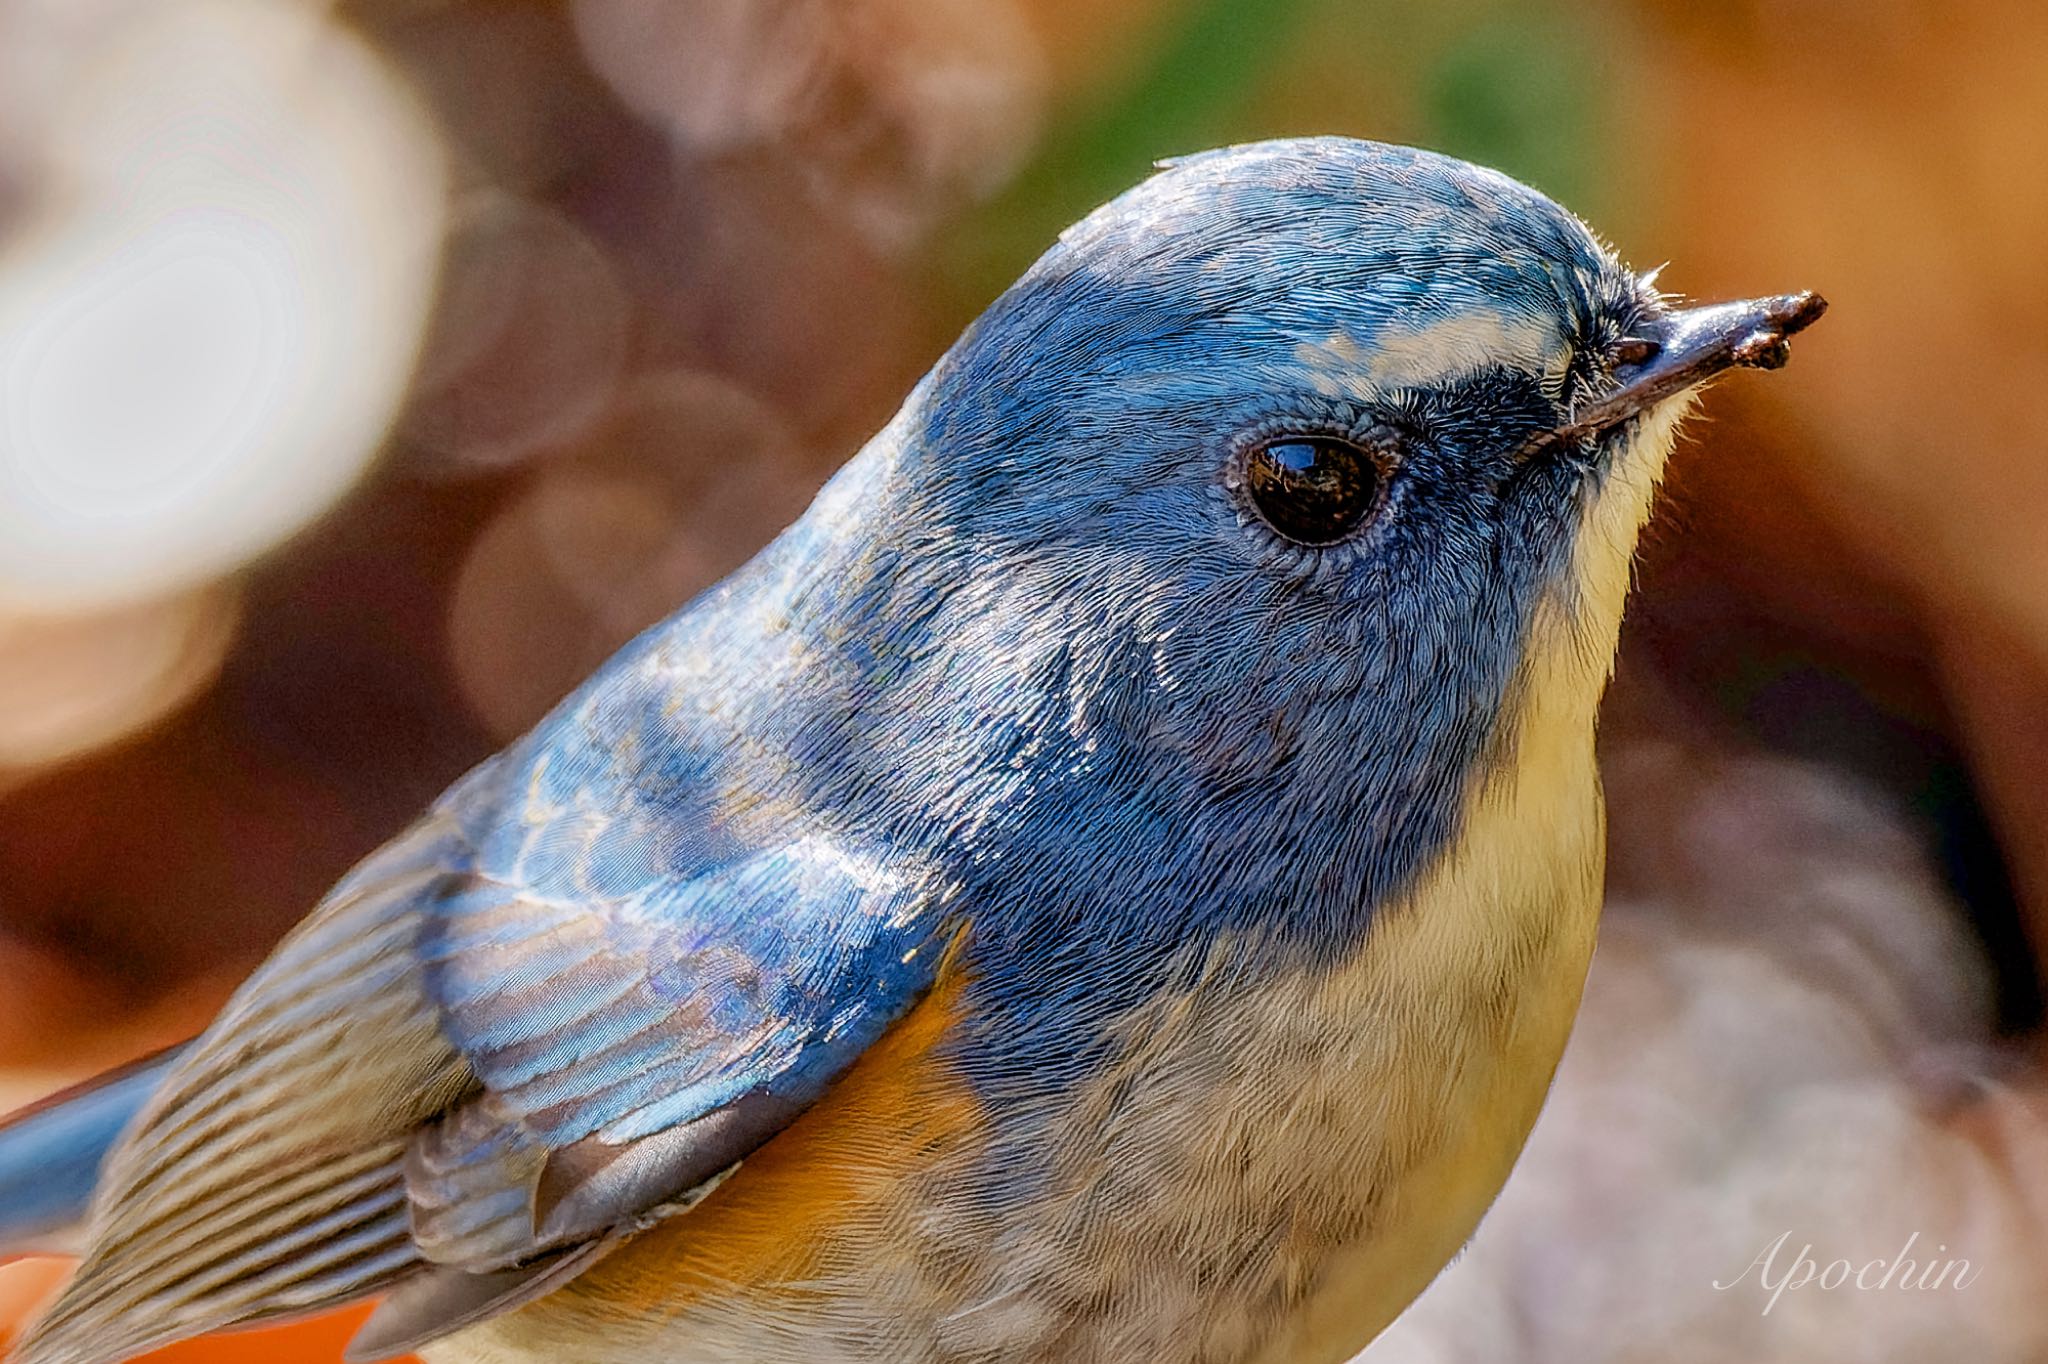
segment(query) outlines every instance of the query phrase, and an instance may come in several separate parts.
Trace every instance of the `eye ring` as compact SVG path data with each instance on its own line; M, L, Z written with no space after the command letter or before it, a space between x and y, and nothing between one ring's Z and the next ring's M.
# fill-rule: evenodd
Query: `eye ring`
M1281 539L1308 547L1326 547L1351 539L1374 521L1387 502L1388 485L1396 460L1383 442L1317 431L1286 431L1267 435L1248 447L1240 460L1233 481L1248 509Z

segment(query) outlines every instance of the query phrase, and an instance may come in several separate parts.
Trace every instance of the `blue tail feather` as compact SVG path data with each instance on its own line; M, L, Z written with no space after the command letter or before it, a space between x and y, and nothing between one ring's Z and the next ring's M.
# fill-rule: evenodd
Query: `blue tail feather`
M0 1260L13 1255L74 1250L104 1159L157 1088L182 1049L174 1047L66 1090L0 1121Z

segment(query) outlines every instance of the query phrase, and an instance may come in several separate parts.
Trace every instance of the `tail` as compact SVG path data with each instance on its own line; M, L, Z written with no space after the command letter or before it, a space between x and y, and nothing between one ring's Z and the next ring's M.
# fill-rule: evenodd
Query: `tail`
M183 1048L172 1048L72 1087L0 1121L0 1262L21 1254L75 1251L104 1159L152 1095Z

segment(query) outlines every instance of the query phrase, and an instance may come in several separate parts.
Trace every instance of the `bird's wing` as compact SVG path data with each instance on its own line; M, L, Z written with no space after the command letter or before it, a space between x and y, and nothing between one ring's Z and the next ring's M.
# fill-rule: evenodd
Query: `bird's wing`
M186 1336L391 1291L360 1350L388 1353L520 1303L573 1275L621 1238L692 1199L806 1106L932 984L945 943L921 885L880 860L813 833L741 841L703 812L684 817L599 759L549 768L545 747L534 761L504 760L457 787L426 820L350 875L239 992L177 1066L105 1168L80 1272L17 1353L20 1364L98 1364Z
M447 814L435 814L367 861L294 931L179 1059L102 1167L80 1270L15 1351L14 1361L73 1364L113 1360L216 1327L312 1310L389 1286L419 1264L407 1228L401 1165L411 1130L474 1088L474 1080L440 1030L412 950L419 904L459 858L460 838Z
M811 1105L934 981L947 943L916 882L837 843L811 837L720 860L715 875L685 887L687 897L716 896L717 919L677 914L673 890L652 895L615 879L653 854L657 838L620 832L612 813L589 825L590 851L566 860L604 875L551 900L488 875L472 877L441 900L421 946L430 996L483 1092L443 1115L414 1138L404 1165L415 1243L433 1269L393 1292L353 1346L355 1357L381 1358L527 1300L573 1275L632 1232L690 1207L742 1159Z
M182 1049L172 1048L111 1071L40 1101L0 1121L0 1266L21 1255L75 1253L105 1156L160 1085Z

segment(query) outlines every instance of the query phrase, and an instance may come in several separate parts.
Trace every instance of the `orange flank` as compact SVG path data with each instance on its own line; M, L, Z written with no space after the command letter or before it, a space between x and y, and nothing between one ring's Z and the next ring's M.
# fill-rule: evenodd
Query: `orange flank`
M25 1326L35 1313L56 1291L71 1271L73 1262L68 1259L46 1258L31 1258L0 1263L0 1357L4 1354L20 1336Z
M662 1224L622 1248L564 1291L604 1308L663 1315L683 1309L701 1294L803 1283L830 1269L828 1250L836 1235L863 1226L880 1228L902 1213L896 1201L905 1178L930 1165L935 1154L973 1139L980 1126L979 1102L932 1052L957 1017L962 977L942 974L941 984L875 1044L817 1104L743 1163L738 1173L687 1214Z
M633 1240L560 1292L600 1310L672 1314L701 1295L742 1286L798 1283L829 1263L824 1255L836 1229L884 1223L899 1206L892 1197L903 1178L928 1165L935 1151L956 1147L979 1131L980 1109L971 1092L930 1053L957 1017L961 977L942 971L940 985L878 1041L816 1105L744 1163L739 1172L695 1209ZM369 1314L369 1303L294 1323L208 1336L137 1357L148 1364L339 1364L346 1342ZM33 1258L0 1264L0 1356L72 1271L69 1258Z

